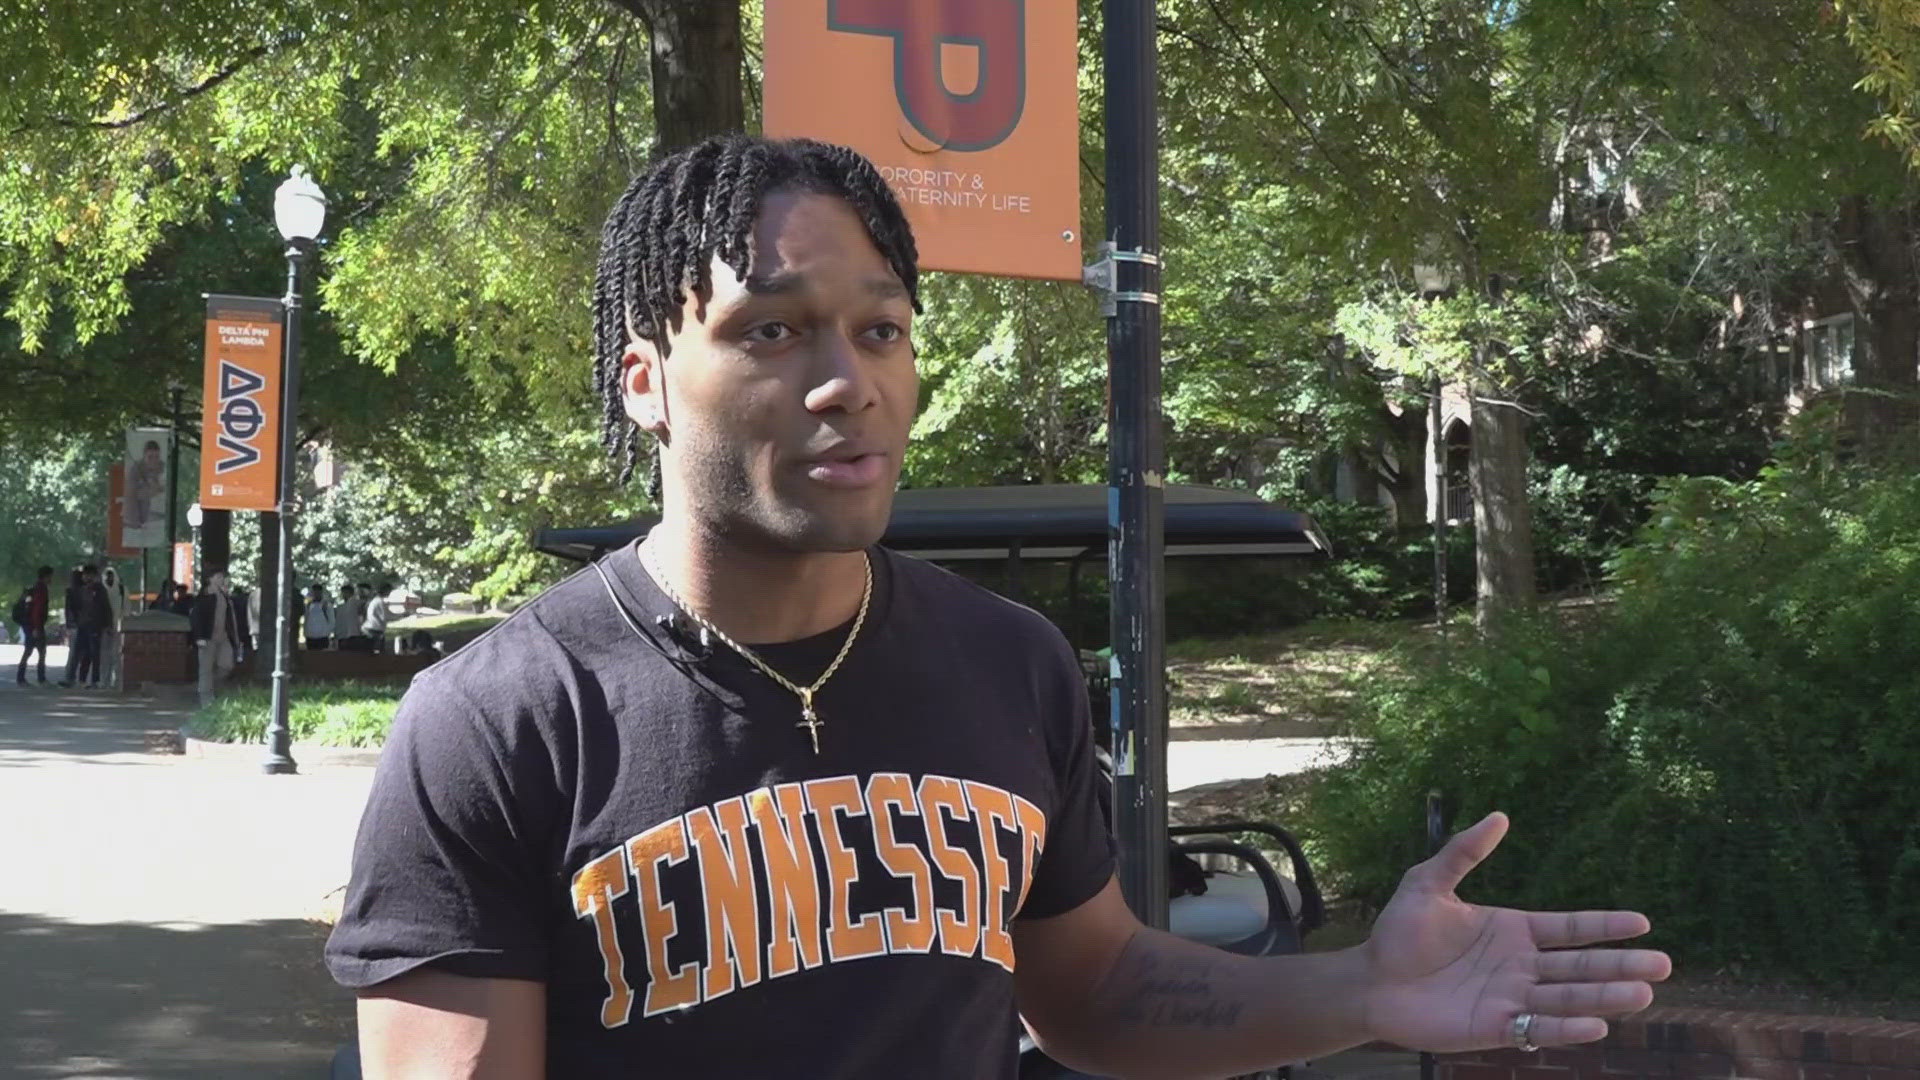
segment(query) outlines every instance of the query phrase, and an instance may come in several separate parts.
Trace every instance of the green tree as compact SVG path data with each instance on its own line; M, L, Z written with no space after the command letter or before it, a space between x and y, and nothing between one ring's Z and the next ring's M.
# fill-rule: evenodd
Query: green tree
M135 305L134 283L176 230L205 223L276 255L272 234L234 222L266 212L258 179L306 162L331 193L333 209L319 289L350 357L391 369L423 341L449 340L477 382L555 403L579 396L576 358L585 353L582 309L601 217L612 196L655 150L742 125L744 60L739 0L560 0L531 6L496 2L462 5L431 18L378 3L284 5L206 1L173 5L132 22L115 5L84 3L25 13L0 43L0 66L11 73L0 116L7 158L0 168L0 290L20 358L71 351L123 326Z

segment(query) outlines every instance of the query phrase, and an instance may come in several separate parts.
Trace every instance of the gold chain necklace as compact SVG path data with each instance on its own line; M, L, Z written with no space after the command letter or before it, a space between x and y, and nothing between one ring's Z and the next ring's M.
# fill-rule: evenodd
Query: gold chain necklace
M873 578L870 556L863 552L864 586L859 610L852 628L837 654L820 677L808 686L798 685L775 670L750 649L736 642L698 612L674 590L656 560L649 566L643 554L643 567L654 579L665 595L706 631L719 639L765 675L800 698L802 719L795 726L809 729L814 752L819 753L819 728L823 726L813 706L814 695L826 684L845 660L861 630L869 608Z

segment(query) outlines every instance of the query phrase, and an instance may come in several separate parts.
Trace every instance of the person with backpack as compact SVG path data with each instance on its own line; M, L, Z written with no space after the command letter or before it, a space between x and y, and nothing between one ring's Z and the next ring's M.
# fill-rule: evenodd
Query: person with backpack
M314 584L310 588L304 621L304 634L308 650L327 650L335 631L335 610L329 599L324 585Z
M26 674L29 660L37 649L39 654L37 671L39 685L46 685L46 654L47 644L46 625L50 608L49 585L54 571L49 565L38 568L36 582L24 590L13 610L13 618L23 631L24 637L23 647L16 675L17 685L27 685Z
M335 625L338 648L342 651L366 652L370 649L361 629L364 615L364 601L361 593L356 591L354 584L349 581L342 586L341 599L336 611Z

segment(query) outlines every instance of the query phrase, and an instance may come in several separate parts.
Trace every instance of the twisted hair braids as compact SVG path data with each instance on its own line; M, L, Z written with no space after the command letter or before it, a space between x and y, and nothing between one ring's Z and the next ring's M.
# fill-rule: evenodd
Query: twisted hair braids
M639 428L625 415L621 360L631 339L646 340L667 356L667 333L691 289L696 294L710 287L710 264L716 255L742 279L752 272L752 232L767 194L790 188L843 198L864 225L871 240L906 288L916 311L920 310L915 242L903 211L877 169L856 151L809 140L773 140L743 135L715 137L665 159L634 179L613 207L605 223L594 289L594 385L601 398L602 443L623 485L638 468L642 452ZM649 467L649 497L657 504L661 497L657 450Z

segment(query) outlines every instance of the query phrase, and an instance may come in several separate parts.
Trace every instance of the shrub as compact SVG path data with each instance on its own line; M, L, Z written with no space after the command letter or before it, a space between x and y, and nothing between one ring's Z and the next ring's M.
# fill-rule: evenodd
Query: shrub
M1323 499L1306 506L1334 548L1330 559L1301 566L1299 578L1311 614L1324 618L1390 619L1433 614L1433 538L1431 526L1399 527L1385 508ZM1448 527L1448 595L1451 603L1470 603L1475 595L1474 534L1470 524Z
M1317 789L1312 830L1340 883L1370 904L1385 901L1403 867L1424 855L1421 803L1428 789L1445 791L1461 825L1496 807L1514 815L1515 834L1469 885L1470 894L1537 907L1628 906L1654 917L1657 943L1691 966L1717 966L1838 983L1920 985L1920 787L1910 780L1920 769L1920 632L1920 479L1905 464L1848 464L1803 451L1784 458L1748 484L1696 478L1662 484L1651 521L1613 563L1618 601L1582 621L1518 621L1407 662L1404 676L1380 683L1367 704L1372 745Z
M346 747L376 747L384 743L405 685L342 682L338 684L295 684L287 720L294 742ZM263 743L270 717L271 703L270 691L251 687L236 687L223 692L212 704L196 712L188 725L195 736L210 741Z

